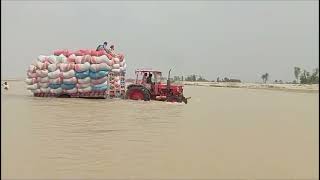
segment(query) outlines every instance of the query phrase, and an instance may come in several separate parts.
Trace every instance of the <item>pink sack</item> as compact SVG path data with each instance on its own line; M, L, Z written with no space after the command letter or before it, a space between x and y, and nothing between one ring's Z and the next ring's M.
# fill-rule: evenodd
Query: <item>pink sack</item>
M72 51L68 50L66 50L64 55L67 57L68 57L73 54L74 54Z
M76 58L77 57L73 54L71 55L67 58L67 62L70 63L75 63Z
M97 61L97 57L96 56L92 56L91 59L90 63L93 64L97 64L98 62Z
M43 69L48 69L48 67L51 63L47 61L45 61L43 65Z
M79 88L85 88L90 87L91 84L89 83L85 83L81 84L76 84L76 87Z
M119 58L115 58L117 57L113 58L113 60L117 65L120 61Z
M78 89L78 92L83 93L90 92L92 89L90 85L89 87L87 87L82 89Z
M30 85L34 84L38 82L37 79L38 78L26 78L25 82L29 85Z
M120 60L121 63L124 59L124 55L123 54L119 54L118 57Z
M95 51L97 50L91 50L91 56L101 56L106 54L107 53L103 50Z
M77 56L83 56L85 54L80 50L78 50L73 53Z
M115 69L119 69L120 68L120 64L113 64L113 68Z
M90 64L91 60L91 55L85 55L84 57L83 55L82 62L82 63L89 62Z
M72 70L66 72L62 72L62 75L63 79L67 79L71 78L75 76L75 72L72 68Z
M105 63L101 63L99 64L91 64L90 69L90 71L95 72L103 70L103 71L107 71L111 70L111 67Z
M101 56L106 54L107 53L103 50L97 51L95 50L91 50L91 56Z
M90 55L93 56L98 56L98 51L94 50L91 50L91 51Z
M72 78L67 78L63 79L63 83L72 84L76 84L77 82L77 78L75 77L70 77Z
M112 61L113 56L112 55L107 53L106 55L110 61L111 59Z
M28 69L28 72L35 72L37 68L33 65L30 65Z
M98 56L106 55L106 52L103 50L97 51L98 53L97 57Z
M55 70L57 71L50 72L48 73L48 77L51 79L55 79L62 76L62 72L61 74L60 69Z
M103 77L99 79L91 79L91 83L94 85L96 85L104 83L107 81L107 77Z
M76 56L75 63L78 64L82 64L82 62L83 56Z
M59 55L63 54L64 50L55 50L53 54L56 56L60 56Z
M90 63L87 62L83 64L76 64L74 68L76 72L83 72L89 70L90 66Z
M81 49L80 52L81 52L85 55L90 55L91 53L91 51L86 49Z
M49 79L49 83L56 84L61 84L62 82L62 78L59 77L54 79Z
M108 64L106 65L113 66L114 62L112 60L108 60L106 63Z
M49 82L49 78L47 77L41 78L43 77L38 77L36 78L37 82L44 83L45 83Z
M49 72L46 68L45 70L41 70L41 74L40 77L47 77Z
M44 69L44 63L40 62L36 62L36 65L37 69Z
M62 72L66 72L71 70L74 69L75 65L74 63L61 63L60 65L60 69Z
M54 51L54 55L58 56L62 54L63 55L67 57L72 54L72 52L66 49L62 50L56 50Z
M37 78L37 74L35 73L27 72L28 79L29 78Z

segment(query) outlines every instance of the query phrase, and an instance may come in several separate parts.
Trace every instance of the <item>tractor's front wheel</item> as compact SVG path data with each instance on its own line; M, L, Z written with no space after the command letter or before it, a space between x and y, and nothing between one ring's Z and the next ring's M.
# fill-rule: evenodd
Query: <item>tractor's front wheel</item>
M126 99L136 100L140 100L149 101L150 99L150 94L147 89L146 89L142 87L132 87L128 89L125 96Z

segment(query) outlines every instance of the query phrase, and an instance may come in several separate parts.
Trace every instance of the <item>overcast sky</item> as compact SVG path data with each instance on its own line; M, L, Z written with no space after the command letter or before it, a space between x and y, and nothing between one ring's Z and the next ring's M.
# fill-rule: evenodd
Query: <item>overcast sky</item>
M172 74L177 75L201 74L209 80L224 77L238 78L244 81L259 81L262 73L269 72L271 80L280 79L287 81L294 79L293 66L299 66L310 71L318 65L319 49L319 1L252 1L237 1L224 2L220 1L178 1L172 2L148 1L123 1L119 2L109 1L69 1L65 2L59 1L2 1L1 12L1 67L2 79L9 78L25 78L28 65L40 54L49 55L53 50L63 48L76 50L82 48L95 49L98 44L107 41L115 45L116 50L125 53L129 75L132 76L135 68L144 67L150 67L164 71L166 76L169 68L173 67Z

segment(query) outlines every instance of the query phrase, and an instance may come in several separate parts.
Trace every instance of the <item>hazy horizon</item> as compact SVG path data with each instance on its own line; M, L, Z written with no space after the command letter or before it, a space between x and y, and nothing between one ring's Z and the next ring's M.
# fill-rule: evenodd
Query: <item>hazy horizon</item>
M44 2L38 1L1 1L1 24L2 47L1 52L1 71L2 79L10 79L25 78L28 65L40 55L49 55L56 49L68 49L75 50L83 48L95 49L97 45L105 41L115 44L116 50L125 54L127 63L127 74L131 78L136 68L147 67L162 70L166 77L168 69L173 68L172 75L182 75L199 74L210 80L214 80L218 77L222 78L226 77L240 79L246 82L252 82L261 81L261 75L267 71L270 75L270 81L277 80L290 81L294 80L293 67L298 66L309 71L319 66L318 62L319 54L319 1L242 1L238 2L204 1L199 2L193 1L160 2L156 1L123 1L119 2L109 1L87 1L48 1Z

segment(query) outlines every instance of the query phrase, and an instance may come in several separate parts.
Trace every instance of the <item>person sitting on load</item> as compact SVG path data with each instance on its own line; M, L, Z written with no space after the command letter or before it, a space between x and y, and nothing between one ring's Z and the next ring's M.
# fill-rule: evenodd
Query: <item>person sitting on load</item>
M107 44L109 43L105 42L104 41L103 45L99 45L96 50L96 51L100 51L103 50L108 53L109 50L107 48Z
M147 79L147 83L150 84L152 84L152 74L150 73Z

